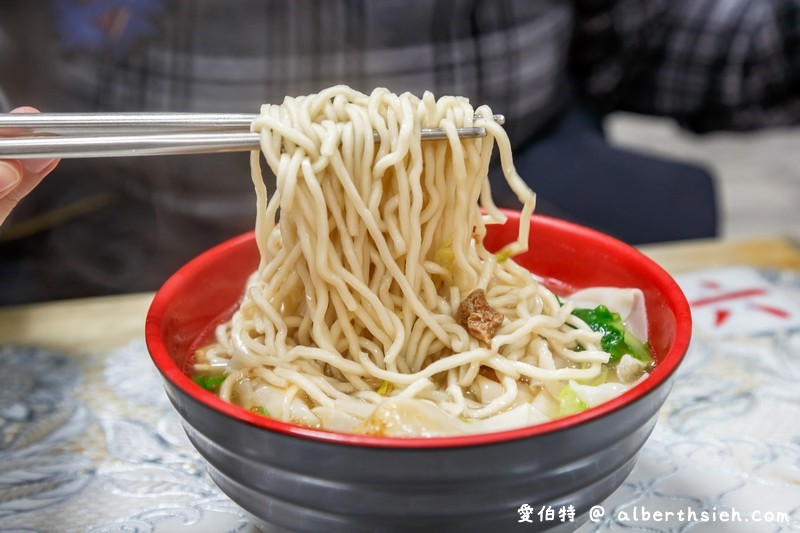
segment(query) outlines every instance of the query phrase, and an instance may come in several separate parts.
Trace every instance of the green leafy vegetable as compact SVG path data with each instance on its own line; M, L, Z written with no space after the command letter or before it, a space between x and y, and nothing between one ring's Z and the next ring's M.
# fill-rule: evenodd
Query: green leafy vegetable
M559 413L561 417L566 416L581 412L588 409L589 407L586 403L582 401L573 388L569 385L566 385L561 391L558 397L559 403Z
M605 305L600 305L593 309L575 309L572 314L584 321L593 331L602 333L601 346L603 350L611 354L609 364L616 364L625 354L629 354L634 358L647 364L654 363L647 343L643 343L634 337L625 327L618 313L611 312Z
M226 376L198 375L193 378L194 382L199 385L203 388L207 390L212 392L216 392L222 383L226 378Z
M262 416L270 416L267 410L262 405L258 405L250 408L250 411L253 412Z

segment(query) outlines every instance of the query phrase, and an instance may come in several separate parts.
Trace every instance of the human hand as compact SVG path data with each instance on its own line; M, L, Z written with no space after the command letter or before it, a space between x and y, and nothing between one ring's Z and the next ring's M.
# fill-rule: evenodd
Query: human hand
M42 179L54 169L59 159L36 159L10 160L0 160L0 225L3 223L13 208L40 183ZM38 113L37 109L30 107L20 107L10 111L14 113Z

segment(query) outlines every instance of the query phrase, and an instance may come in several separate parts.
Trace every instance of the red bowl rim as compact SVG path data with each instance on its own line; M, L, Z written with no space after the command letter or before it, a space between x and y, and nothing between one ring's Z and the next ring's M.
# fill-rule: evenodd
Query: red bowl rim
M631 246L601 232L563 220L541 215L532 216L544 223L559 226L567 231L581 233L584 238L601 244L616 256L632 258L652 277L658 281L665 299L675 316L676 324L675 338L671 347L647 379L621 395L591 409L569 416L540 424L496 432L439 437L387 437L342 433L296 425L259 415L224 401L194 383L170 357L161 334L162 318L170 302L182 288L181 279L191 272L202 269L205 264L227 254L229 250L253 239L254 232L248 232L221 243L192 259L171 276L157 292L148 311L145 326L145 340L153 362L164 377L183 393L197 402L239 421L259 428L291 436L334 444L379 448L422 448L433 449L484 445L525 438L566 430L574 426L599 419L627 405L635 403L665 383L678 367L689 346L692 328L689 304L677 283L661 266Z

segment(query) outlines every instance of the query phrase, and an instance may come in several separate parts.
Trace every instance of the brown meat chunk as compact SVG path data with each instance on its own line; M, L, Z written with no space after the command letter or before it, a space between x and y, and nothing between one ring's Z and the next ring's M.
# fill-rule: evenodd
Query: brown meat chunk
M470 335L483 342L491 349L491 339L502 324L504 319L504 315L493 308L488 303L483 289L476 289L467 296L459 305L456 315L456 319L459 324L466 328Z

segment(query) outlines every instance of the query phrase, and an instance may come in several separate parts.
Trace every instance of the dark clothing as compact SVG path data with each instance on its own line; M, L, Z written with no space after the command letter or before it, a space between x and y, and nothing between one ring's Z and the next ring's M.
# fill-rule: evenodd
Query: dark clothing
M468 95L475 103L487 104L511 117L507 130L518 145L560 114L566 102L566 66L572 20L571 7L560 0L485 2L411 0L352 1L172 0L53 0L50 4L4 0L0 13L6 43L14 43L0 59L0 79L10 107L24 103L48 111L199 111L256 113L263 102L280 103L286 95L309 94L341 82L367 93L379 85L401 92ZM66 161L17 207L0 232L0 304L155 289L179 266L209 246L254 227L255 205L247 152L230 154ZM19 237L27 222L60 209L73 210L69 220L45 221L35 235Z
M800 120L800 0L573 0L576 7L576 37L572 49L572 71L595 108L602 111L623 110L675 118L682 126L696 132L719 130L749 130L771 126L796 125Z
M572 221L602 231L627 242L636 244L687 239L706 238L716 235L718 224L716 200L712 177L707 171L697 166L620 149L610 145L604 136L598 120L584 106L575 104L570 108L561 119L540 138L520 148L514 160L518 171L536 184L537 200L536 212ZM513 205L512 192L502 185L500 172L496 169L493 174L498 203Z

